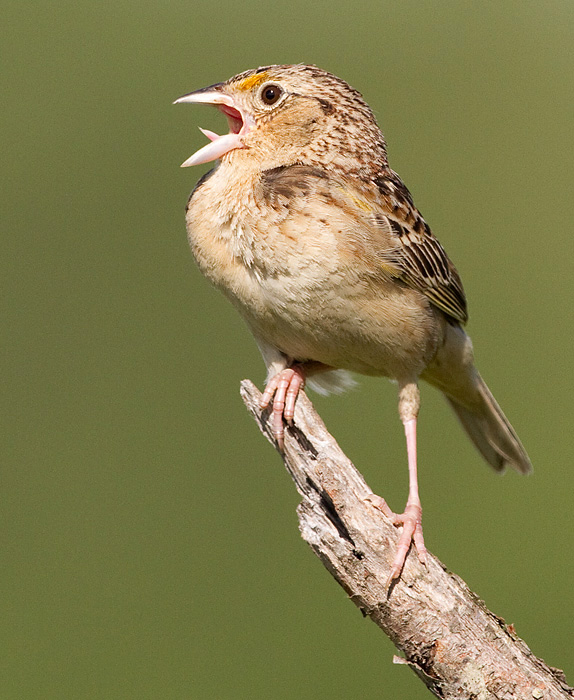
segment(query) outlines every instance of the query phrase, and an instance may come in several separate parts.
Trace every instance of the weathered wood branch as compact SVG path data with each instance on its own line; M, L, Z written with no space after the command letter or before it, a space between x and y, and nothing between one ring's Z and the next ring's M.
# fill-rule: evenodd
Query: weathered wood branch
M388 591L386 586L398 537L397 528L366 499L372 493L362 477L328 432L306 395L301 394L297 401L294 424L286 430L283 460L302 498L298 511L301 534L357 607L386 633L404 656L398 663L407 663L437 697L452 700L573 700L574 690L568 686L561 671L551 668L533 654L528 647L503 620L494 615L458 576L450 572L431 554L425 568L413 552L409 553L401 578ZM272 433L268 410L262 412L259 407L260 393L250 381L243 381L241 388L242 398L267 439L276 446Z

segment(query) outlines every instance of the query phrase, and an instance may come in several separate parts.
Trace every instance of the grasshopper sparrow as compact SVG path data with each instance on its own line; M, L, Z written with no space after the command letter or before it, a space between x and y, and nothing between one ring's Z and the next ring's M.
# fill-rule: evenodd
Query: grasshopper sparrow
M413 203L409 190L388 164L385 141L372 112L360 93L332 74L310 65L276 65L250 70L222 82L180 97L176 102L212 104L226 115L230 133L221 136L202 129L210 142L183 163L183 167L219 160L218 164L198 182L188 202L186 219L190 244L201 271L231 300L253 333L269 372L261 406L271 405L275 437L282 448L285 422L293 419L295 399L306 383L322 391L343 389L348 382L347 371L387 377L398 383L399 413L406 434L409 476L409 495L404 513L396 516L380 498L376 503L402 529L390 579L398 578L412 541L422 562L425 554L417 479L416 424L420 401L418 383L420 377L443 392L477 449L491 466L500 471L508 464L523 474L531 470L530 460L515 433L473 364L472 344L463 327L467 320L467 306L461 280L454 266Z

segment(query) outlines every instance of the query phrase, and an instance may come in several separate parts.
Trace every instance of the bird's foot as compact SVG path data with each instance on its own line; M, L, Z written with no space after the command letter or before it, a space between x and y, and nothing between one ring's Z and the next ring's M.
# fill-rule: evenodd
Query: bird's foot
M284 420L291 425L293 420L296 398L305 385L305 375L300 367L297 366L283 370L270 379L266 386L260 402L260 408L267 408L272 401L272 430L278 446L282 451L284 444Z
M367 499L371 503L385 514L395 526L403 526L403 530L400 536L387 584L387 590L393 581L399 577L403 568L411 544L413 542L420 562L426 566L427 552L424 542L422 527L422 507L418 502L407 503L405 510L402 514L394 513L383 498L372 493Z

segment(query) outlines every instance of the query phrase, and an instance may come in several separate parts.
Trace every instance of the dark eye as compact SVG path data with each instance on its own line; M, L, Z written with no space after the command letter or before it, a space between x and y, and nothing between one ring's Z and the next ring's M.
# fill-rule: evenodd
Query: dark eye
M277 85L273 84L269 84L262 88L261 97L262 101L267 105L272 105L276 103L283 93L282 88Z

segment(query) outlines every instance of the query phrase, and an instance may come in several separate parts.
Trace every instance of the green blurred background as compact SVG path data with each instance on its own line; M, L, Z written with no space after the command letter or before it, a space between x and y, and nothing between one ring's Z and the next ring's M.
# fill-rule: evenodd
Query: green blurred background
M528 448L536 468L533 477L495 476L475 453L439 395L425 388L420 423L421 484L427 545L526 640L533 651L574 681L572 456L574 412L571 401L574 72L572 0L344 2L147 2L4 2L2 52L2 177L3 293L1 489L1 699L35 699L428 698L428 691L406 667L392 666L393 645L349 601L298 536L295 509L298 499L277 455L261 436L237 396L239 380L247 376L261 385L265 372L254 343L235 312L199 275L187 247L183 215L188 193L206 167L180 171L179 164L206 141L196 126L219 129L224 120L209 109L170 105L179 95L262 64L312 62L343 77L365 94L387 136L391 161L462 274L470 303L471 325L479 367ZM384 380L360 380L360 388L340 398L313 398L326 423L376 491L401 510L407 495L407 468L394 388Z

